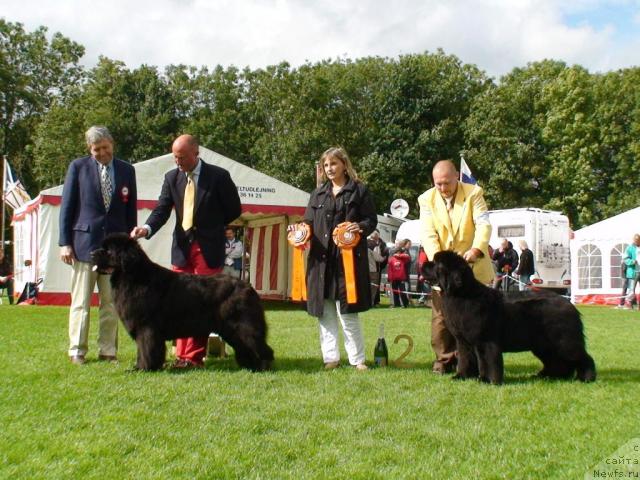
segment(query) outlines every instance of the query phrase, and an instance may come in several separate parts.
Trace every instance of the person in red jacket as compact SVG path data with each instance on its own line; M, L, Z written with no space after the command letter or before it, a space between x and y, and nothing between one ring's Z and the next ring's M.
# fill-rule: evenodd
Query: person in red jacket
M393 303L393 307L400 306L407 308L409 303L408 298L404 290L405 288L405 283L408 279L406 265L410 262L411 258L404 248L401 247L391 256L388 262L387 269L388 281L391 282Z

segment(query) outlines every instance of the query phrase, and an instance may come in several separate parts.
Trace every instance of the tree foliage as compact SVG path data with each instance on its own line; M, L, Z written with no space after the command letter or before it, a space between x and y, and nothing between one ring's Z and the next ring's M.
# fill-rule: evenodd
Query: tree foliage
M464 156L484 188L491 209L530 206L563 210L578 227L638 205L640 201L640 178L636 170L640 153L640 68L598 74L551 59L516 68L496 82L476 67L442 51L387 58L334 59L293 67L286 62L258 69L170 65L162 71L146 64L132 70L119 61L101 57L95 68L83 69L78 63L84 47L56 33L48 40L45 27L26 33L21 25L0 21L0 148L9 155L31 191L61 183L69 161L87 152L82 133L92 124L105 124L115 134L117 156L135 162L168 152L173 138L182 132L196 134L203 145L309 192L315 185L315 165L324 150L338 144L348 151L359 175L373 190L379 212L384 212L394 198L403 197L414 205L418 195L431 186L431 169L436 160Z
M84 53L84 47L58 33L54 34L50 41L47 37L47 28L41 27L32 32L26 32L21 23L10 23L0 17L0 153L9 156L12 160L12 164L28 184L31 182L30 153L33 133L41 119L56 99L64 101L69 88L82 81L83 71L78 62Z

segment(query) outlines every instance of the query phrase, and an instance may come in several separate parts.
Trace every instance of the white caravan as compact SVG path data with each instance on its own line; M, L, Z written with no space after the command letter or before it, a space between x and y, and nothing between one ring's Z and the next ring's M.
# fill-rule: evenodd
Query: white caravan
M570 252L569 245L571 234L571 230L568 217L560 212L531 208L517 208L504 210L493 210L489 212L492 229L490 244L495 249L499 248L501 239L506 238L512 242L515 249L520 255L519 240L524 239L533 253L535 268L535 273L531 278L531 282L538 287L558 290L563 292L570 288Z

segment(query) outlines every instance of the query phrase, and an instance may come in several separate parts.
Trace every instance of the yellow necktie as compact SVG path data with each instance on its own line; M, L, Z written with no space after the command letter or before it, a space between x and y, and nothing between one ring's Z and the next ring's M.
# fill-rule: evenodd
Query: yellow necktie
M195 186L193 180L193 172L189 172L187 175L187 184L185 189L184 198L183 214L182 227L185 232L192 228L193 224L194 201L195 199Z

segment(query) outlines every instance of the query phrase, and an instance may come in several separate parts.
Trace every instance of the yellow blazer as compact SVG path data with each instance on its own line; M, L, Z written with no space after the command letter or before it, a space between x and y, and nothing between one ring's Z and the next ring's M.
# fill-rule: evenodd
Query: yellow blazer
M445 201L435 187L430 189L421 195L418 199L420 210L421 234L421 243L429 259L433 259L434 254L442 250L451 250L461 255L471 248L477 248L485 255L472 264L474 276L481 282L487 284L493 280L494 273L488 251L488 245L491 234L491 229L487 206L483 197L483 190L478 186L458 182L458 186L453 209L450 216L447 210Z

